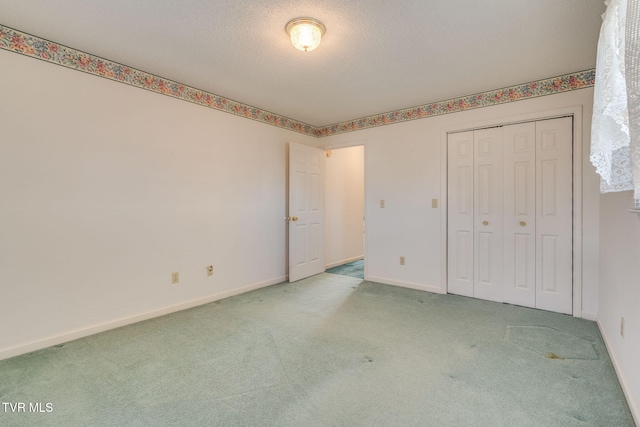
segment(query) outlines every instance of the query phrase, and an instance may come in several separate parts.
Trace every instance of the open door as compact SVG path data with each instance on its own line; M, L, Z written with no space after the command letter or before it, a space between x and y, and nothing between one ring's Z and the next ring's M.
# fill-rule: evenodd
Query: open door
M289 281L293 282L325 271L324 248L324 150L295 143L289 143L289 211L287 220L289 224Z

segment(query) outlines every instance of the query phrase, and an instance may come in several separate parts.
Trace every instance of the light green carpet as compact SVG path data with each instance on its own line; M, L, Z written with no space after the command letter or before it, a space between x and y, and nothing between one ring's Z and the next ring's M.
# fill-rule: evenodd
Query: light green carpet
M364 260L358 260L352 262L337 266L326 270L327 273L349 276L364 279Z
M53 403L52 413L10 413L0 408L0 426L481 426L608 426L634 426L596 324L564 315L448 295L439 295L393 287L325 273L293 284L281 284L0 362L0 402Z

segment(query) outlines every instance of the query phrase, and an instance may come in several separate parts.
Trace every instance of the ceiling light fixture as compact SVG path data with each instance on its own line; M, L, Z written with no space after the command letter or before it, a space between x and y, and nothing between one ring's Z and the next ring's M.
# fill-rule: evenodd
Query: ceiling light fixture
M314 50L320 44L321 38L326 32L325 26L318 20L311 18L303 17L305 18L296 18L288 22L285 28L286 33L289 35L292 43L297 49L305 52Z

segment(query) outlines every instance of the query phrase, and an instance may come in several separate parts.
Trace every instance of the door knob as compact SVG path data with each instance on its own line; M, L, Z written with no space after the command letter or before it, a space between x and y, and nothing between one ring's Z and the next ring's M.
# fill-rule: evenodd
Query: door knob
M483 224L485 226L489 225L489 222L487 221L483 221L482 225Z
M299 218L295 216L294 216L290 219L295 222L296 220L297 222Z
M520 226L524 226L522 227L526 226L526 222L525 221L521 221L520 224Z

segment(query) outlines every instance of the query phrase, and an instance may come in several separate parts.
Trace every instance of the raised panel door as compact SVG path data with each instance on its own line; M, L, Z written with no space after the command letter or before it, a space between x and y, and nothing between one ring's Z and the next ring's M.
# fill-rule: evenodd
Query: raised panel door
M567 117L536 122L536 287L536 308L568 314L572 314L573 268L572 230L573 226L572 219L573 202L572 197L572 118Z
M449 293L473 297L474 268L473 239L474 215L473 182L474 177L473 168L473 132L449 134L448 139L448 252L448 270L447 277Z
M536 245L535 240L536 220L536 182L535 178L536 168L536 125L532 122L513 125L503 127L504 149L504 177L503 256L504 271L503 278L504 302L530 307L535 307L536 297Z
M325 271L324 254L323 221L323 213L324 152L317 148L294 143L290 143L289 150L289 281L292 282Z
M502 243L503 205L503 168L502 161L503 153L501 128L482 129L474 132L474 205L475 209L474 222L474 289L473 296L477 298L501 302L503 298Z

